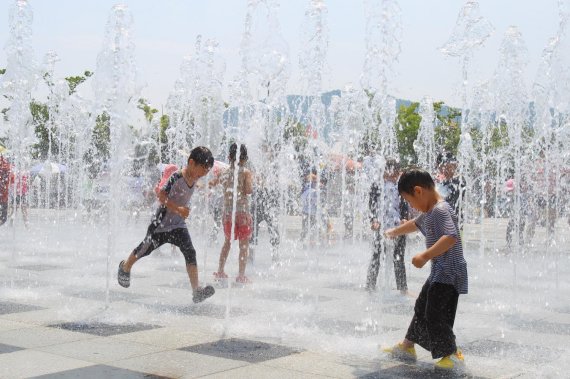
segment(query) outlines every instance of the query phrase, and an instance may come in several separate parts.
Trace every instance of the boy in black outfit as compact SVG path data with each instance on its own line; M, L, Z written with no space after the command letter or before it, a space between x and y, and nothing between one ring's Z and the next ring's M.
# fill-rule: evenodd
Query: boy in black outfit
M387 237L392 238L419 230L426 238L426 250L413 257L412 264L419 268L423 267L428 261L432 261L431 272L416 301L412 320L403 341L383 351L390 353L394 358L412 360L416 360L415 343L430 351L434 359L441 358L434 366L440 369L461 369L465 366L462 352L457 348L453 328L457 307L459 294L466 294L468 290L467 265L463 255L461 239L456 216L453 209L441 196L435 188L435 184L429 173L422 170L411 170L402 174L398 183L398 190L402 197L414 208L423 213L416 218L408 221L397 227L384 231Z
M366 288L369 292L375 290L380 266L381 257L385 256L388 245L384 239L381 230L395 227L399 225L401 221L406 221L409 216L409 209L407 203L400 197L397 187L397 182L400 171L400 164L395 160L391 159L386 162L383 179L383 183L373 182L369 195L369 206L371 221L371 228L374 234L373 247L373 255L368 270ZM403 294L407 294L407 284L404 258L406 243L406 236L403 235L396 238L394 245L393 256L393 260L397 289ZM382 192L381 185L384 187Z
M444 152L437 155L436 162L439 173L437 179L437 189L444 199L450 204L459 220L459 226L461 231L462 229L464 221L463 214L463 206L462 206L465 196L466 184L465 179L457 174L457 167L458 163L456 157L450 152Z
M191 152L186 166L172 174L167 182L158 192L158 200L160 204L147 230L146 237L131 253L126 260L120 262L118 270L118 281L120 285L126 288L130 286L130 272L133 265L141 258L148 255L164 243L169 243L179 247L186 261L186 267L193 292L193 302L198 303L213 295L215 291L213 287L209 285L204 287L199 287L196 254L185 221L190 211L188 205L198 179L206 175L213 165L214 161L213 155L208 148L202 146L194 148Z

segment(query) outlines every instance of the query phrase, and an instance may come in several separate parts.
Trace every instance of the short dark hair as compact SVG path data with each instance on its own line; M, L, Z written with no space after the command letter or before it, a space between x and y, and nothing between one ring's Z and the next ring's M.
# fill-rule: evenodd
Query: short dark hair
M233 142L230 146L229 153L229 159L231 162L235 162L236 158L237 150L237 144ZM240 161L246 161L248 160L247 149L245 145L241 143L240 148Z
M399 193L404 193L408 194L413 195L414 191L414 187L419 186L423 188L430 189L435 189L435 184L430 174L426 171L419 169L411 169L405 171L400 177L398 183L398 189Z
M385 171L391 173L399 172L401 168L400 164L396 159L390 158L388 159L387 160L385 166Z
M193 160L197 164L205 167L209 169L213 167L214 163L214 158L211 151L207 147L203 146L198 146L193 149L190 153L188 160Z
M439 153L436 158L436 163L438 166L445 163L457 163L457 160L453 153L448 151L444 151Z

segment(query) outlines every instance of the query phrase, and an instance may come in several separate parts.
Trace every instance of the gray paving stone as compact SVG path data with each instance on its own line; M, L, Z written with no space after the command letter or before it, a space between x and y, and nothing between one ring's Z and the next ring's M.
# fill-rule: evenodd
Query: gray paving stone
M18 347L9 345L1 344L0 342L0 354L6 353L10 353L16 351L23 350L23 348Z
M219 319L224 319L226 316L226 306L204 302L200 304L193 304L191 299L189 296L189 305L152 304L145 304L145 307L159 313L163 313L178 314L192 316L204 316ZM237 317L246 315L252 312L251 310L237 307L232 307L230 311L230 317Z
M245 361L251 363L258 363L299 353L301 351L284 346L256 341L234 338L230 339L223 339L215 342L185 347L177 350L187 351L207 355L236 360Z
M28 265L16 266L13 268L20 269L34 271L58 270L61 269L65 268L64 266L50 265L42 264L39 264L35 265Z
M51 379L73 379L77 378L88 379L99 379L103 378L108 379L138 379L142 378L149 379L165 379L168 377L159 376L110 366L102 365L96 365L92 366L81 368L44 375L34 377L34 378Z
M350 283L336 282L338 283L333 283L325 288L336 289L345 290L360 291L364 291L365 286L364 283Z
M115 335L135 332L145 330L160 328L161 326L138 323L136 324L109 324L97 322L69 322L59 324L47 325L50 327L62 329L101 336L111 336Z
M86 299L102 301L106 301L106 292L103 290L98 291L94 290L75 289L71 290L64 290L64 293L70 296L75 297ZM111 302L116 301L131 301L136 299L147 298L150 296L134 292L116 291L109 291L109 299Z
M417 364L401 364L382 369L359 377L359 379L396 379L400 378L411 379L453 379L457 378L474 379L486 379L486 378L473 375L467 372L461 373L435 371L433 364L430 364L422 362L418 362Z
M23 304L8 302L0 302L0 314L5 314L18 313L46 309L38 306Z
M398 330L397 328L393 328L381 326L374 324L365 324L365 323L333 319L323 318L313 322L308 323L307 326L319 329L322 333L327 334L356 337L361 338L372 336L380 335L383 332Z
M309 293L305 293L297 291L284 289L265 289L253 292L251 296L259 299L281 301L306 303L315 301L316 295ZM331 297L319 295L318 298L319 302L324 302L329 301L335 299Z
M46 287L53 286L53 284L45 281L37 280L29 278L15 279L16 280L10 279L5 278L0 280L0 288L20 288L24 289L29 288L42 288Z
M412 315L413 317L414 311L414 305L412 304L398 304L394 305L388 306L382 309L385 313L397 315L406 315L410 317L411 320Z
M570 324L552 322L541 320L526 320L516 317L510 316L512 317L506 317L506 319L515 329L539 333L550 334L559 334L570 335Z
M518 344L510 342L506 342L489 340L477 340L461 346L463 352L467 355L473 355L483 357L491 357L497 359L507 359L520 362L537 364L554 361L564 352L561 351L537 346Z

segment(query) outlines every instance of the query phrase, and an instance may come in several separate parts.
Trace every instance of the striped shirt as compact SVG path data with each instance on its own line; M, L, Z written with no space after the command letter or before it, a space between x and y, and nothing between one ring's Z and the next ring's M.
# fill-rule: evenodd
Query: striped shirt
M452 208L446 201L440 201L429 211L418 216L415 220L415 224L421 232L426 238L426 248L430 248L443 236L451 236L457 239L456 243L446 252L439 256L432 259L431 271L428 280L431 283L435 282L453 285L459 294L467 294L468 290L468 285L467 264L464 258L463 254L461 237L459 231L457 217Z

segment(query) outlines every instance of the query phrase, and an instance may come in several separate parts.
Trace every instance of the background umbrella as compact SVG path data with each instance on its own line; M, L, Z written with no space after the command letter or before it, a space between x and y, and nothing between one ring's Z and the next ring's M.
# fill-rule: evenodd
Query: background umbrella
M35 176L36 175L45 176L43 177L49 176L56 175L67 172L67 167L62 164L47 161L37 164L30 169L30 174Z

